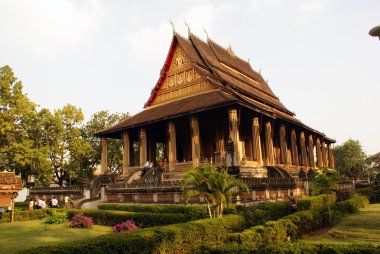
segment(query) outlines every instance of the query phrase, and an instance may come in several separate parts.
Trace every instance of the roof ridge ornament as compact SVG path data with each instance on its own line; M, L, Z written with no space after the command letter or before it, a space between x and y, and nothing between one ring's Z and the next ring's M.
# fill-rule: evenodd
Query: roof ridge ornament
M169 17L169 21L172 26L173 32L173 34L176 34L175 27L174 23L172 22L170 18Z
M203 28L204 32L206 33L207 41L209 40L209 35L204 26Z
M188 29L188 37L191 33L190 26L188 24L185 19L184 17L184 22Z

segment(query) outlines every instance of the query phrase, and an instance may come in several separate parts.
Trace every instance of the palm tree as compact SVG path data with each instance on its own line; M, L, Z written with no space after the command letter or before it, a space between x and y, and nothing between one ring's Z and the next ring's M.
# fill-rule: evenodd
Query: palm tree
M186 200L193 196L202 195L206 198L210 218L218 217L222 217L225 205L230 202L234 194L235 194L240 190L248 190L248 186L238 179L228 174L225 168L218 170L211 165L205 165L197 168L191 168L186 170L186 174L182 182L185 193Z

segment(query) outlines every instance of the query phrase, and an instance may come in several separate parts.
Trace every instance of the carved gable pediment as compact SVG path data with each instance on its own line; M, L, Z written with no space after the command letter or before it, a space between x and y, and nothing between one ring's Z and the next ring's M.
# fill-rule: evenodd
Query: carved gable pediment
M207 79L203 77L196 71L192 62L181 47L177 43L173 56L171 60L169 69L163 82L157 92L157 95L151 105L156 105L181 98L189 96L214 89L215 88Z

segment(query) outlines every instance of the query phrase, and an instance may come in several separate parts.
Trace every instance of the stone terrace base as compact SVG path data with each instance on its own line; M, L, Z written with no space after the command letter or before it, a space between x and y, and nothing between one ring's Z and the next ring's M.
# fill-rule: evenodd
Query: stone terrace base
M107 202L114 203L144 204L163 203L170 203L177 204L185 202L184 193L180 192L159 192L155 193L138 193L116 194L111 193L107 195ZM304 189L287 189L283 190L256 190L248 192L243 192L240 196L240 201L243 203L251 203L256 202L267 201L272 200L272 201L284 199L292 192L297 196L304 196L305 194ZM205 203L205 200L203 196L196 196L187 201L194 204L201 203Z

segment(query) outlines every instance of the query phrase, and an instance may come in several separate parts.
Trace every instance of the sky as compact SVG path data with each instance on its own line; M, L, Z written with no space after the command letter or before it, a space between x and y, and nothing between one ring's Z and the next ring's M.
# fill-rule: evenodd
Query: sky
M306 124L337 140L338 145L350 138L360 141L367 154L373 154L380 151L380 40L367 34L371 28L380 24L380 1L376 0L211 0L165 0L155 1L107 0L0 0L0 66L9 65L24 85L24 90L32 101L45 108L58 109L69 103L81 108L87 121L96 112L107 109L110 113L123 112L135 114L141 111L159 77L160 70L163 66L173 34L172 21L176 31L186 37L187 31L186 22L194 34L205 40L207 32L212 39L224 47L231 46L237 56L249 61L253 69L260 72L268 81L271 88L287 108L296 113L296 117Z

